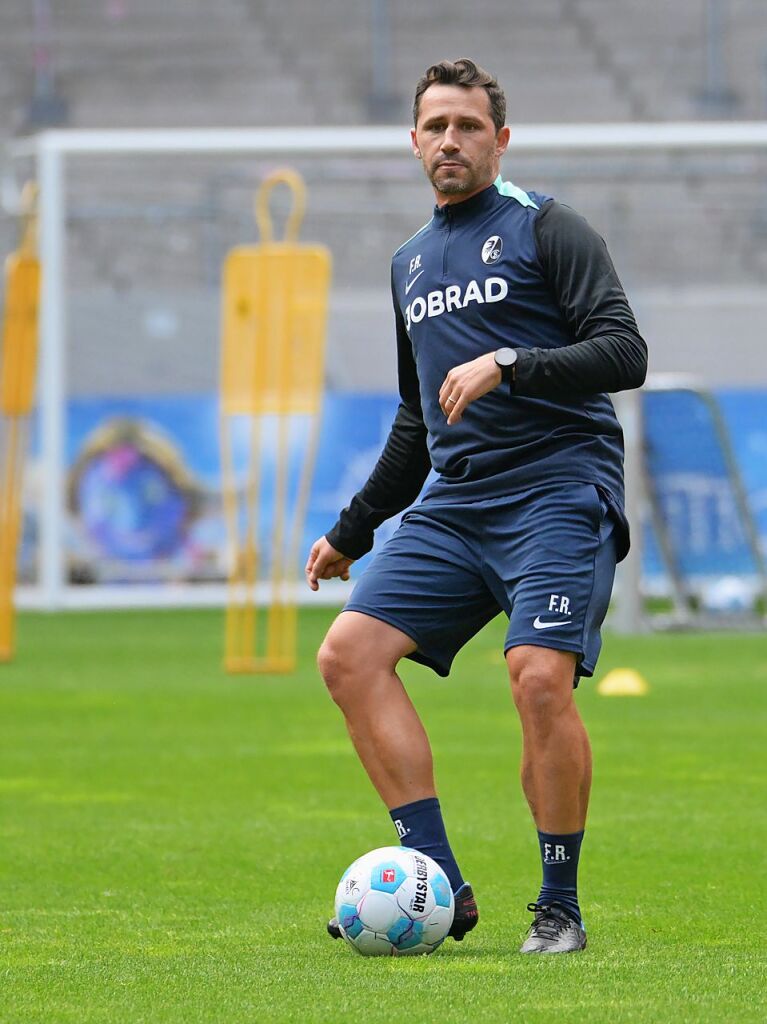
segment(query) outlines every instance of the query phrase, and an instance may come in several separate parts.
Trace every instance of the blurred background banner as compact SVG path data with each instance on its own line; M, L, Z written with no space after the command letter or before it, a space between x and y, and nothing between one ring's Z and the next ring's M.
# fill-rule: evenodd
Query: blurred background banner
M645 443L648 477L656 492L660 510L668 529L682 575L712 593L711 586L719 577L736 576L744 578L744 593L757 582L759 571L737 504L737 497L709 408L694 392L650 392L644 396ZM762 548L767 549L767 400L767 389L717 392L714 397L723 414L723 421L736 456L738 473L745 482L746 498L755 518ZM646 524L643 569L648 586L659 592L668 592L668 582L650 522Z
M225 535L220 494L220 464L218 442L218 399L212 394L201 395L74 399L67 410L67 574L72 583L188 582L221 581L225 578ZM708 411L694 393L649 393L644 398L648 463L684 574L704 586L722 576L741 576L751 587L758 576ZM304 550L334 522L338 512L366 479L379 455L397 407L397 395L335 393L326 398L317 464L303 539ZM767 389L717 392L763 545L767 545ZM669 582L650 521L645 524L643 571L649 589L658 596L669 592ZM25 582L35 582L35 537L39 534L35 495L28 492L23 567ZM293 501L308 424L298 419L291 430L290 491ZM243 470L249 424L243 421L235 432L235 462ZM264 465L264 509L270 509L275 467L272 459ZM377 531L376 551L397 526L399 516ZM272 525L266 517L262 523L264 553L268 561L268 538ZM31 470L37 480L42 472L36 443ZM354 564L353 575L358 575L371 555ZM276 433L275 423L266 424L267 433Z
M207 395L74 399L67 410L67 500L66 561L68 582L79 584L99 583L222 582L226 577L226 543L220 487L219 414L218 397ZM324 409L319 451L306 524L302 537L302 551L330 527L350 495L362 486L379 455L397 407L396 395L330 394ZM24 582L36 583L36 542L39 532L38 506L32 489L26 506L22 569ZM291 425L289 462L288 513L294 501L309 422L298 417ZM278 432L274 417L264 424L263 509L271 510L276 469L269 440ZM249 427L245 418L234 426L234 461L240 480L245 474ZM268 541L273 523L264 515L259 538L268 569L270 562ZM38 480L45 467L40 464L38 433L33 444L31 475ZM400 517L382 526L376 543L391 535ZM355 566L355 573L369 561L369 555Z

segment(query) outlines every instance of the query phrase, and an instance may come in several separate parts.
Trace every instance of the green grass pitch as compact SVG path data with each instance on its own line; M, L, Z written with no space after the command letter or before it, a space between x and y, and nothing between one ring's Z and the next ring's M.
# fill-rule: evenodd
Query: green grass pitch
M581 864L581 893L591 943L585 954L546 958L517 955L539 879L537 843L517 782L520 737L500 655L502 621L495 621L459 658L449 681L409 664L403 673L433 739L440 792L452 843L480 902L481 924L461 945L449 941L430 958L364 959L324 934L336 882L348 863L367 849L396 841L390 823L353 755L339 716L317 677L313 656L333 612L321 610L302 613L300 671L290 678L226 677L220 669L221 615L212 611L22 615L17 662L0 668L0 1021L54 1024L289 1021L556 1022L765 1021L767 984L767 771L767 641L764 636L692 636L608 637L599 671L626 664L644 672L652 688L647 698L603 698L584 680L578 698L595 747L595 787Z

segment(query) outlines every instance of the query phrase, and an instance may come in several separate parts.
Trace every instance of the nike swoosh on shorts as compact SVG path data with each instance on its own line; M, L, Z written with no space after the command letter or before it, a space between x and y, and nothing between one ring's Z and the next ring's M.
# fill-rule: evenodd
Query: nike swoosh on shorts
M537 630L546 629L567 624L572 621L571 619L548 622L542 621L538 615L533 623L533 628Z

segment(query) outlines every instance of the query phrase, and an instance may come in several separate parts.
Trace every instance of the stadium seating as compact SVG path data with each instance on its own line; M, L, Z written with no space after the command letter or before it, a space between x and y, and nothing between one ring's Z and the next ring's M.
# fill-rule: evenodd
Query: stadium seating
M427 64L443 56L473 55L498 74L507 89L510 123L691 119L715 115L748 118L765 116L767 25L763 0L728 0L723 49L730 101L719 109L706 96L704 0L615 1L606 17L603 0L539 0L533 5L500 5L497 0L389 2L390 28L379 52L390 73L380 80L376 106L370 4L339 0L216 0L104 0L90 4L53 5L50 45L55 85L67 102L69 127L363 124L380 115L392 123L408 123L413 83ZM206 317L226 247L255 237L249 213L253 181L272 161L183 161L157 157L147 162L113 161L106 176L101 165L83 162L71 177L69 283L74 292L73 316L85 374L98 372L87 354L99 348L98 324L112 294L130 295L139 325L149 285L173 295L180 334L195 352L207 351L216 311ZM767 273L767 197L764 192L765 158L692 156L685 160L616 158L594 167L586 157L510 157L505 167L521 185L550 191L581 209L606 236L626 283L639 290L702 285L760 288ZM421 173L415 162L377 161L352 168L338 159L304 161L314 184L305 235L324 240L334 252L336 301L355 331L369 332L381 319L380 291L391 251L424 220L428 210ZM29 0L4 0L0 8L0 142L22 129L33 88L34 24ZM359 354L349 339L335 338L330 365L335 382L358 382ZM14 229L8 217L0 217L0 246L9 249ZM388 350L383 348L372 364L390 365ZM118 332L128 333L131 315L127 313ZM208 375L212 355L200 362Z

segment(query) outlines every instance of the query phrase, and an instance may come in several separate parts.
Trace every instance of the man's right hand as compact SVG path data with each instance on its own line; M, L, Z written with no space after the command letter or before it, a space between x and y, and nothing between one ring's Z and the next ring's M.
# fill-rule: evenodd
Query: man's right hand
M324 535L314 543L311 549L305 570L308 585L314 591L319 590L319 581L338 577L348 582L350 566L354 560L346 557L331 546Z

